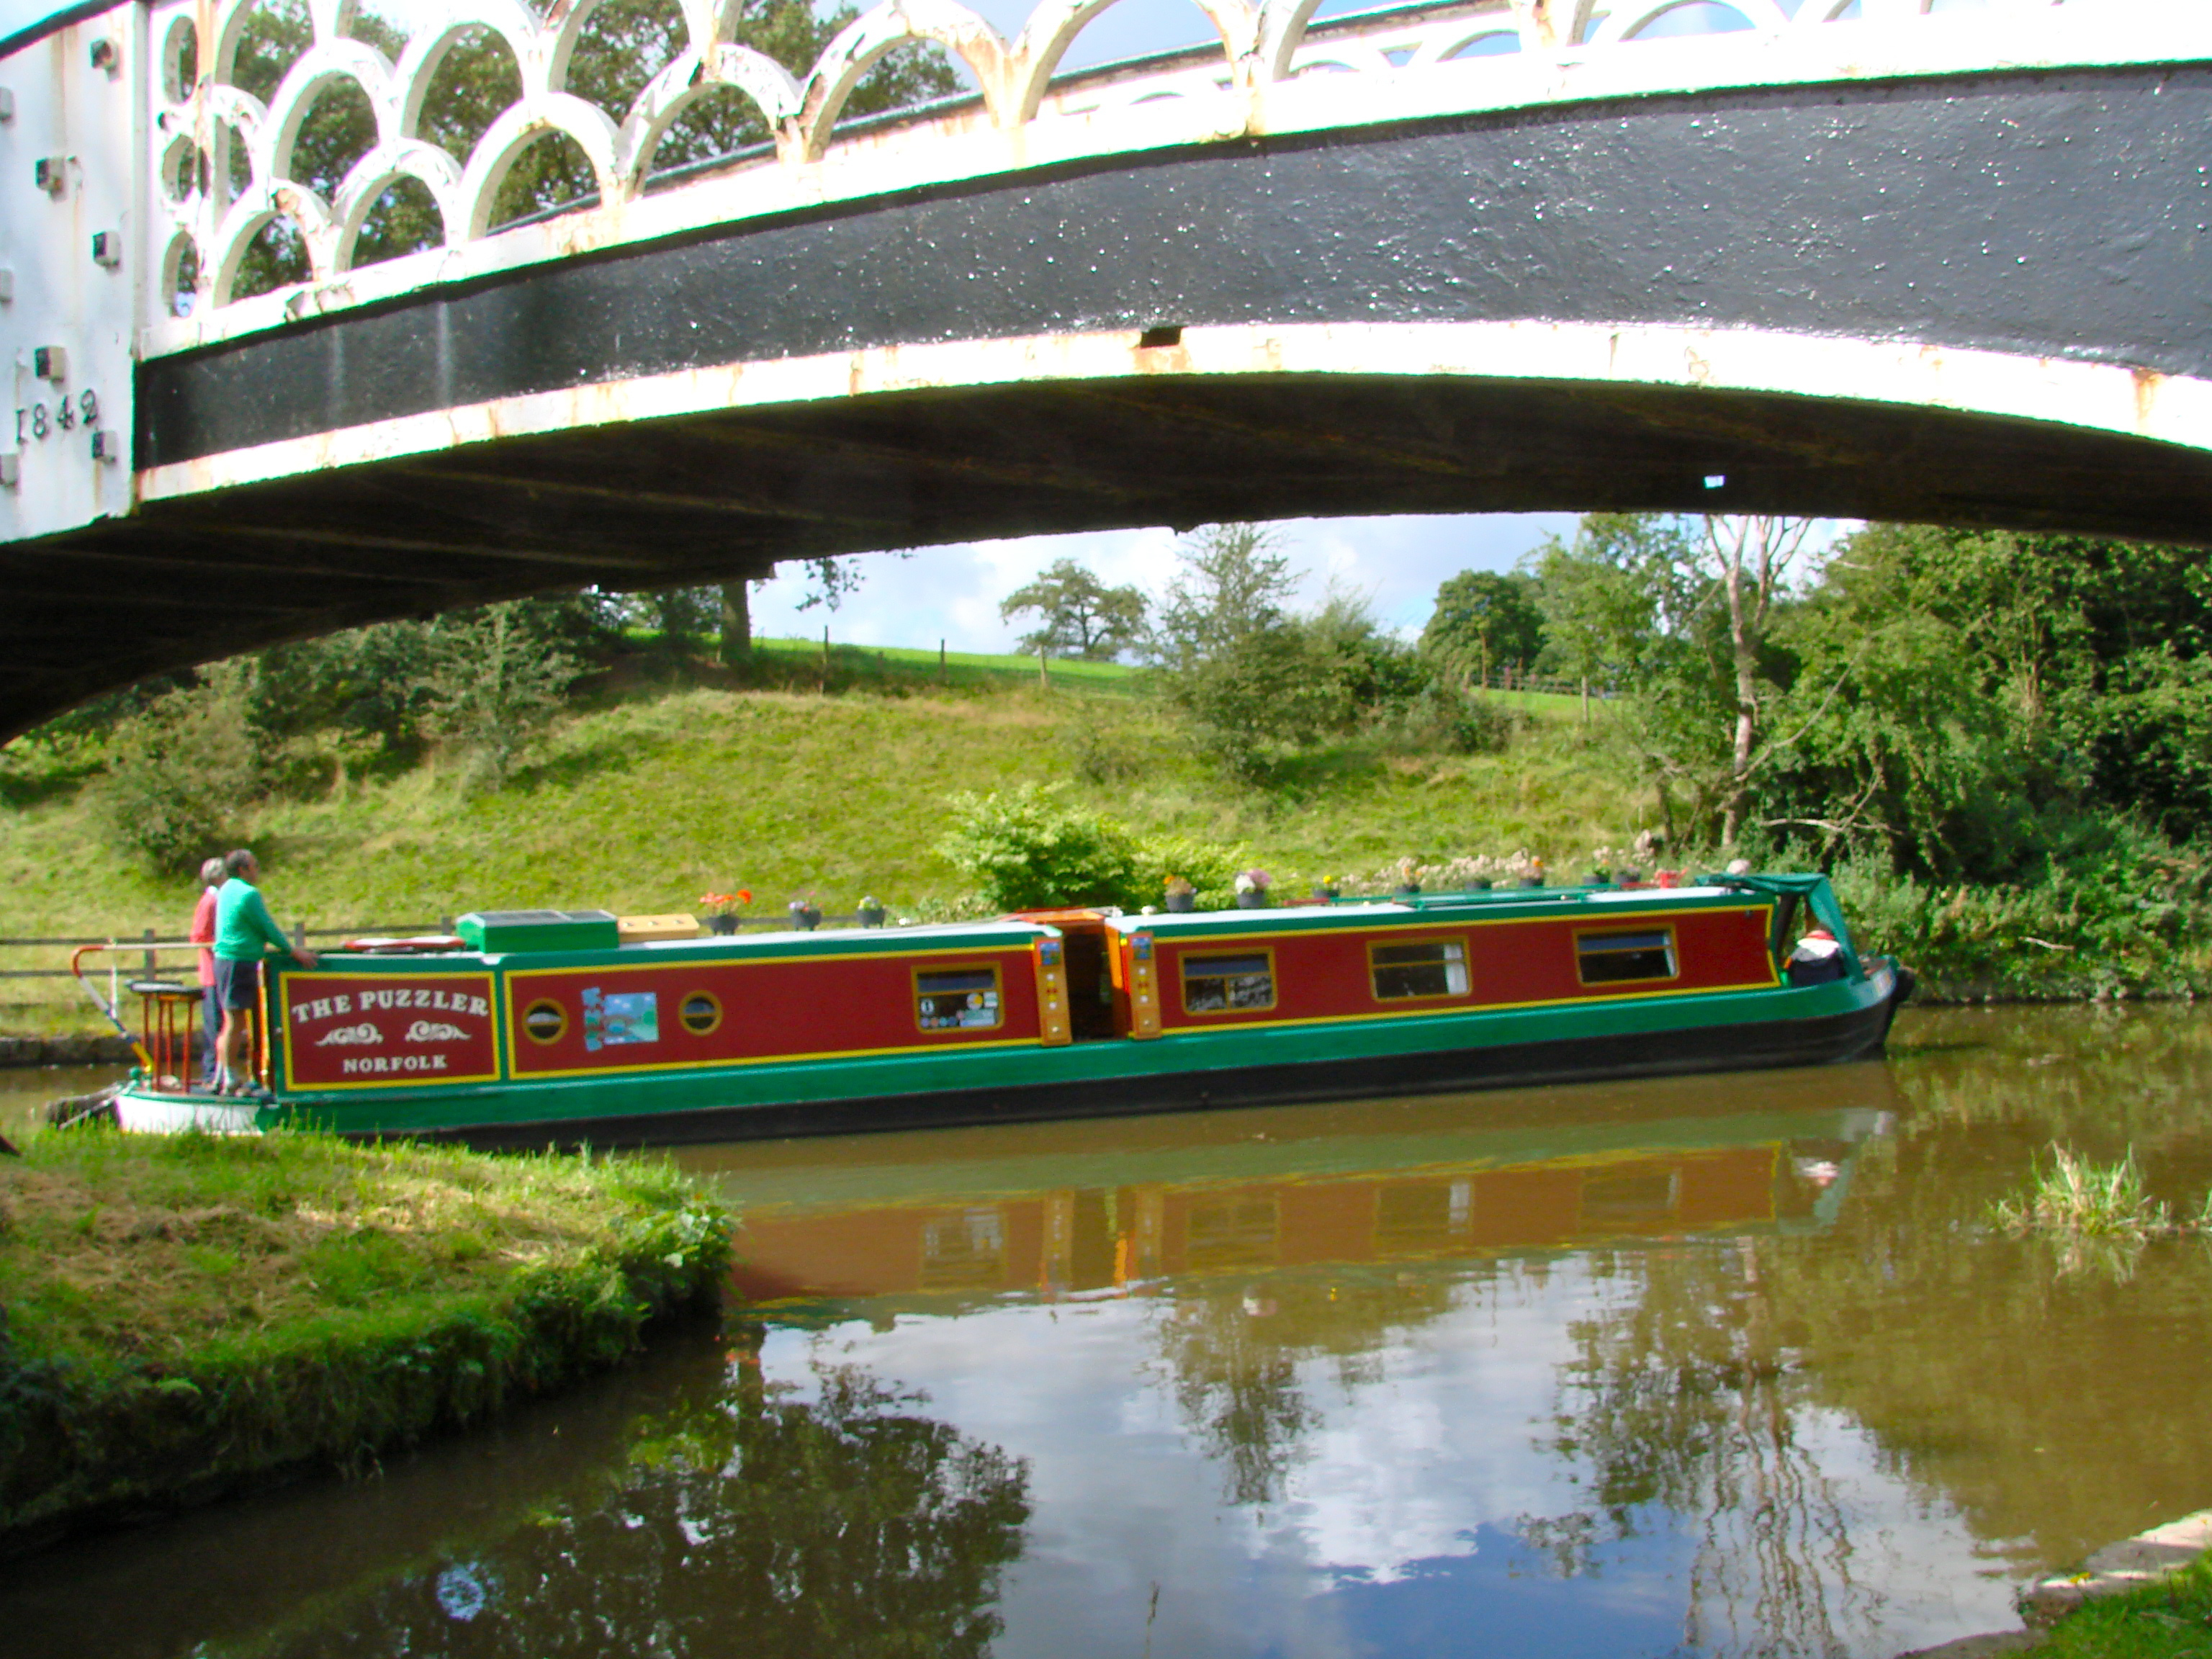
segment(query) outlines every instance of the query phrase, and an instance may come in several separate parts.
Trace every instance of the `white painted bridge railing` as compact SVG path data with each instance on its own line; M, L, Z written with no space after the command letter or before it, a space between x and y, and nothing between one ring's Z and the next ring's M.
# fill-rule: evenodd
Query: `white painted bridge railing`
M617 212L642 198L660 140L690 103L726 87L752 102L775 140L774 166L802 171L823 161L850 94L881 57L908 41L933 42L965 64L980 89L981 120L999 132L1195 95L1228 95L1320 72L1416 75L1446 64L1480 70L1481 58L1599 52L1646 43L1678 13L1712 18L1712 0L1638 0L1601 10L1601 0L1485 0L1401 9L1313 27L1316 0L1194 0L1219 35L1220 50L1054 79L1056 67L1080 30L1116 0L1042 0L1012 43L957 0L884 0L838 33L804 78L731 36L741 7L732 0L681 0L687 41L624 112L601 109L567 88L570 64L597 9L596 0L559 0L542 13L525 0L431 0L396 62L352 33L354 0L309 0L314 40L290 65L266 105L234 83L234 63L257 0L163 0L151 12L157 75L149 78L149 176L161 184L156 295L163 310L200 313L228 305L246 251L273 219L289 220L303 240L314 283L329 284L348 273L363 222L385 192L404 178L419 181L437 204L448 249L485 238L507 174L526 149L556 133L575 142L597 176L596 210ZM418 136L427 96L447 55L475 29L503 40L520 75L521 94L460 157ZM358 86L374 116L378 137L326 200L293 175L294 149L308 113L337 82ZM1745 32L1771 35L1919 19L1939 0L1735 0L1723 12ZM959 114L920 118L893 131L910 142L975 122ZM1996 0L1997 13L2050 9L2061 0ZM233 193L232 148L246 157L248 180ZM176 292L179 270L198 273L181 306Z

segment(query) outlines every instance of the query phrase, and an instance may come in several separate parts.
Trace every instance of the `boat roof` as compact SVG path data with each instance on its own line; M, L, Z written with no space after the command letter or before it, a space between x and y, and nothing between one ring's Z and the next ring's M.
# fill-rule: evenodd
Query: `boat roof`
M1143 915L1105 914L1106 926L1123 933L1143 931L1165 935L1308 930L1316 926L1345 927L1455 921L1510 915L1516 919L1589 908L1673 909L1684 904L1741 903L1747 895L1726 886L1705 885L1668 889L1562 888L1496 890L1316 905Z
M1735 884L1734 879L1683 887L1501 889L1264 908L1132 915L1109 908L1065 907L988 919L878 928L783 929L687 939L632 941L616 947L568 945L450 952L487 960L584 957L602 960L614 949L630 959L653 956L732 957L904 954L959 949L1024 947L1038 939L1060 936L1070 927L1091 922L1124 934L1146 933L1171 939L1395 926L1446 925L1477 920L1528 919L1562 912L1635 912L1741 904L1771 896L1771 887ZM376 957L396 967L426 957Z

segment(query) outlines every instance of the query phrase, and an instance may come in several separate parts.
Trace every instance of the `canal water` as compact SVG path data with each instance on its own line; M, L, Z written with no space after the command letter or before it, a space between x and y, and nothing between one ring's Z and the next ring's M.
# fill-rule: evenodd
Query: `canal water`
M1993 1232L1986 1212L2054 1139L2103 1159L2133 1147L2157 1193L2192 1212L2212 1182L2212 1020L2190 1009L1908 1012L1887 1064L1404 1101L714 1147L681 1154L744 1212L733 1311L717 1327L672 1335L619 1374L345 1482L316 1480L0 1566L0 1647L15 1659L209 1656L983 1655L1009 1659L1353 1659L1358 1656L1887 1655L2012 1622L2010 1598L2025 1578L2212 1499L2212 1255L2195 1241L2075 1254ZM61 1088L50 1074L4 1079L0 1119Z

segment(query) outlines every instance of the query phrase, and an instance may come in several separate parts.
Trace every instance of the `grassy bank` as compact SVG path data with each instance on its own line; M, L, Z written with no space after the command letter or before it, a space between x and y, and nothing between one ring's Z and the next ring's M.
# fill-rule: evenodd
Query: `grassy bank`
M82 1131L39 1134L0 1172L0 1540L28 1541L71 1524L180 1504L303 1464L360 1469L380 1452L623 1356L653 1316L713 1298L727 1259L727 1224L665 1166L648 1162L488 1157L449 1149L356 1146L315 1135L134 1137Z
M849 912L865 892L908 915L953 900L966 884L937 849L952 793L1057 781L1073 802L1112 811L1143 830L1238 844L1286 880L1376 869L1401 857L1528 848L1563 869L1656 821L1656 803L1584 739L1571 699L1529 696L1500 699L1528 721L1504 754L1412 753L1379 739L1347 741L1315 753L1267 793L1226 784L1188 744L1154 699L1038 688L1029 682L945 690L906 681L886 693L647 687L561 719L501 788L467 793L440 758L389 774L358 769L251 808L243 827L267 869L265 889L280 921L422 922L475 908L602 905L625 913L695 910L702 893L750 888L757 914L809 894L830 912ZM155 875L117 847L100 812L95 755L52 757L19 743L0 755L0 883L9 893L6 933L15 935L129 934L167 916L180 936L194 896L191 883ZM88 1030L94 1018L67 980L1 981L0 1030ZM0 952L0 967L60 967L66 951Z

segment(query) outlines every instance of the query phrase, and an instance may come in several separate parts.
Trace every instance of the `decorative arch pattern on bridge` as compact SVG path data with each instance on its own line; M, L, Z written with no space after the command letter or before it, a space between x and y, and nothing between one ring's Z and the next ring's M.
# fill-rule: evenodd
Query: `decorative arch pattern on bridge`
M139 15L147 178L191 183L234 131L252 160L245 191L149 190L130 385L130 501L57 533L0 541L0 573L19 600L0 628L0 728L155 670L333 626L589 580L633 586L765 571L776 558L1032 532L1249 516L1577 507L1759 508L2203 538L2212 497L2212 315L2198 295L2212 160L2212 16L2133 0L2008 0L1957 15L1921 15L1922 0L1741 0L1746 28L1719 38L1645 39L1676 5L1479 0L1310 24L1311 2L1208 0L1223 48L1049 78L1097 0L1048 0L1011 45L950 0L895 0L856 21L804 79L744 55L706 0L686 6L690 45L624 112L574 108L561 78L588 6L538 13L462 0L390 61L349 36L346 0L316 0L316 38L264 109L226 82L241 8L217 3L192 84L153 75L177 58L179 0ZM460 158L410 136L438 52L493 15L526 70L523 96ZM773 148L647 193L653 135L718 76L754 97L778 134ZM499 157L550 125L590 142L599 201L540 222L486 231ZM982 91L849 133L833 123L866 64L911 37L959 52ZM287 147L316 90L342 75L368 92L380 137L327 203L286 179ZM403 173L440 192L447 246L360 270L347 268L364 204ZM289 292L225 301L243 235L282 211L306 234L315 279ZM210 250L185 315L167 288L185 237Z

